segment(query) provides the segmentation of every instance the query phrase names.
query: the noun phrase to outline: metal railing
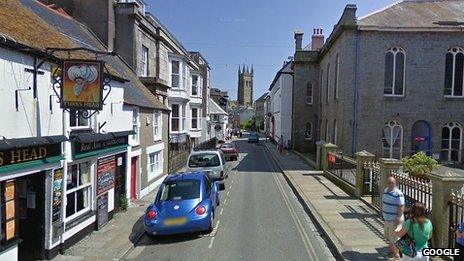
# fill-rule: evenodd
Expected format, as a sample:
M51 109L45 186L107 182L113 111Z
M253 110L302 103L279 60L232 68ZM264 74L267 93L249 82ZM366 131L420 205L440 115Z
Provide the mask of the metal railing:
M427 210L432 211L432 183L428 180L423 179L411 176L406 173L402 172L391 172L392 176L395 177L397 184L398 188L403 192L405 199L405 203L406 207L409 207L416 202L420 202L426 206Z
M456 248L456 236L455 232L460 228L460 224L464 221L464 196L462 191L452 191L448 204L449 206L449 227L448 248Z
M363 195L372 195L374 191L378 193L378 177L380 169L380 167L379 163L375 162L364 162L363 169L363 192L362 190Z
M356 186L356 171L357 169L356 160L350 157L345 156L341 153L335 153L329 152L328 155L329 159L328 166L328 171L334 175L342 179L351 185Z

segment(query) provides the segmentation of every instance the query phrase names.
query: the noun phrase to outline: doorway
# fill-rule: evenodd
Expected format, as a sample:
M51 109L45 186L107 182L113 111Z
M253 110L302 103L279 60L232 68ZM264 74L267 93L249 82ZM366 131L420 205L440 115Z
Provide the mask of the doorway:
M19 259L21 261L37 260L43 258L45 229L44 230L45 208L45 172L39 172L16 179L17 194L18 202L18 231L19 237L22 241L19 245L18 251Z
M136 199L137 197L137 181L136 183L137 175L137 164L138 158L137 156L131 158L131 169L130 192L130 198L132 199Z
M414 154L418 152L422 151L427 154L425 155L431 156L432 152L431 151L431 132L430 125L425 121L418 121L413 124L412 131L412 154Z
M121 198L126 196L126 182L126 154L118 154L120 155L116 155L116 160L115 179L114 206L114 210L117 211L120 209L121 205Z

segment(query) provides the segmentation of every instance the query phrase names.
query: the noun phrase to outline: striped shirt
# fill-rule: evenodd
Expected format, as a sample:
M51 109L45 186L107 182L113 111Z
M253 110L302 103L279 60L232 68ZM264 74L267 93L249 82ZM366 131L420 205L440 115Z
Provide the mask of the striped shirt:
M385 221L393 221L397 218L399 209L399 207L404 205L405 201L403 193L397 188L394 189L390 191L388 189L385 189L382 198L382 207L383 217Z

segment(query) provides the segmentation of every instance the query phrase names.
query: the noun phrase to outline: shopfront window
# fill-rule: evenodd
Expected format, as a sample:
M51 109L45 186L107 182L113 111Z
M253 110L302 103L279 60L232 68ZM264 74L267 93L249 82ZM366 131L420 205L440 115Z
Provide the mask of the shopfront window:
M90 209L91 182L91 162L83 162L85 163L76 164L68 166L66 193L66 219L71 219Z

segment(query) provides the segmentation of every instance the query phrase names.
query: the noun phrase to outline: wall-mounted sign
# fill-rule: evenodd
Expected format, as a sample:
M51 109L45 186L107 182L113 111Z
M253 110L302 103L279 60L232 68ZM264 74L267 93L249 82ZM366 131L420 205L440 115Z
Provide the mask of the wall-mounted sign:
M108 157L102 158L98 160L97 169L97 196L98 196L104 193L114 187L115 180L116 162L116 157L114 156L110 156Z
M61 142L56 144L30 147L18 149L13 149L0 151L0 167L10 165L26 162L43 159L49 157L57 156L61 155Z
M54 171L53 178L53 191L52 218L52 222L60 221L61 216L62 196L63 176L63 169L58 169Z
M336 163L336 159L335 155L329 154L328 155L328 162L334 164Z
M101 110L103 105L103 62L99 61L73 60L63 61L61 97L61 108L70 109L93 110Z
M88 152L96 150L104 149L128 144L128 138L129 137L125 136L124 137L112 138L114 139L100 141L86 142L80 142L78 141L74 142L74 149L76 154L81 153Z

